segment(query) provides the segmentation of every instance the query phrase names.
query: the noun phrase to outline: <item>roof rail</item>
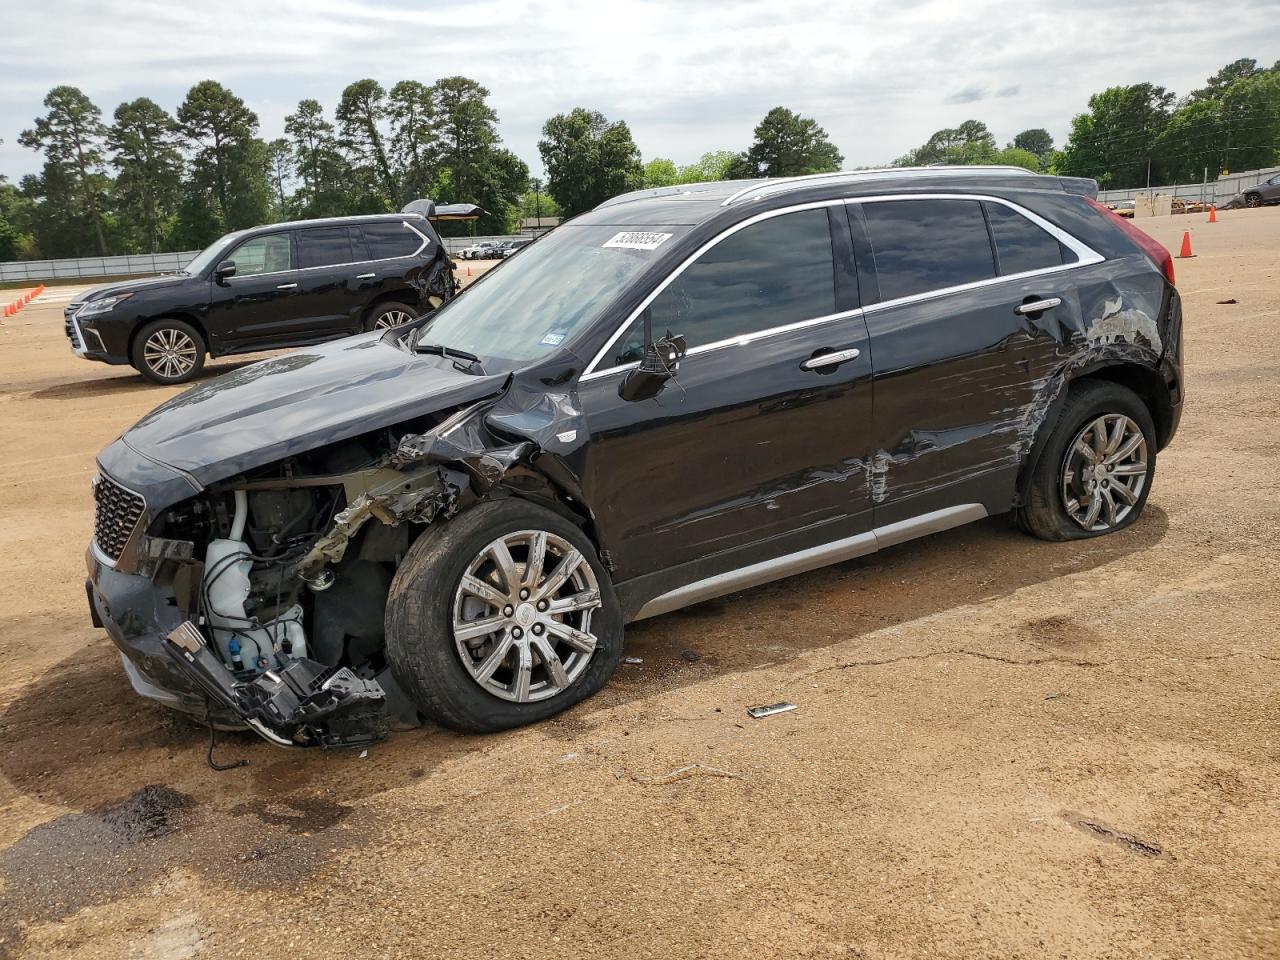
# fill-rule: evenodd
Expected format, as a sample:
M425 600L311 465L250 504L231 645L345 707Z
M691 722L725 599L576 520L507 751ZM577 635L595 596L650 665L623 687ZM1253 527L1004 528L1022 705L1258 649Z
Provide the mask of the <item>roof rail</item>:
M668 196L679 196L712 191L730 181L703 181L668 186L643 188L614 196L597 205L596 210L641 199L650 199ZM759 183L758 178L749 182Z
M721 206L728 206L744 199L755 199L799 189L816 184L834 182L838 183L891 178L1003 175L1017 175L1038 176L1024 167L997 165L939 165L923 167L893 167L834 172L781 178L772 178L756 181L731 195L722 202Z

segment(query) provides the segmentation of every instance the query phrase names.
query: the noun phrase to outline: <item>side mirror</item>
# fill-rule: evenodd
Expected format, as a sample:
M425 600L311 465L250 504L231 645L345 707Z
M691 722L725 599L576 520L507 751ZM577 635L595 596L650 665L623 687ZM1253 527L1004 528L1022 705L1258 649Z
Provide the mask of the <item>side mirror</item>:
M215 282L222 283L236 274L236 263L232 260L224 260L219 263L215 269L214 274Z
M673 335L669 334L646 345L644 355L639 365L631 370L619 385L618 395L627 402L649 399L657 395L668 381L678 373L679 364L686 354L686 342L683 336Z

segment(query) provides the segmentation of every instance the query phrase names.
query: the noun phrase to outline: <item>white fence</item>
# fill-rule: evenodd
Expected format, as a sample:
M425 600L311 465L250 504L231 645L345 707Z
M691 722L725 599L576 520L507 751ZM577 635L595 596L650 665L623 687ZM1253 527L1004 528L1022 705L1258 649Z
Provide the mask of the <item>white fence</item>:
M46 281L56 279L86 279L149 275L175 272L184 268L200 251L49 260L0 262L0 282ZM454 255L463 248L481 241L499 241L517 239L518 235L509 236L449 237L442 238L447 252Z
M46 281L51 279L94 278L140 275L174 272L185 267L200 251L50 260L16 261L0 263L0 282Z
M1105 190L1099 192L1099 200L1105 202L1134 199L1138 193L1146 193L1170 196L1192 201L1220 204L1240 194L1247 188L1270 178L1280 172L1280 166L1232 174L1207 183L1200 183L1132 188L1121 190Z

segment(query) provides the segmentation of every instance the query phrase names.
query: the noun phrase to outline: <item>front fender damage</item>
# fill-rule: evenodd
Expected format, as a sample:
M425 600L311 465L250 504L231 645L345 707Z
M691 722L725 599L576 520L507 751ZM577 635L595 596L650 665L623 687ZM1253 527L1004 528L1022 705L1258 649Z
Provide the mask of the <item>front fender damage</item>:
M536 469L539 461L560 479L571 475L562 458L583 443L586 433L575 393L550 393L510 378L502 393L459 410L430 431L401 435L394 447L369 468L318 477L229 481L225 488L244 491L283 490L302 485L343 487L347 504L283 576L306 584L317 597L317 610L330 587L349 569L349 550L371 524L388 528L444 522L472 503L492 495L516 465ZM232 714L269 741L282 746L354 746L386 738L389 714L417 716L414 708L386 669L375 678L358 676L347 667L299 656L248 680L238 678L190 620L169 635L167 651L192 682L223 711ZM318 657L328 648L320 629L312 632L312 651Z

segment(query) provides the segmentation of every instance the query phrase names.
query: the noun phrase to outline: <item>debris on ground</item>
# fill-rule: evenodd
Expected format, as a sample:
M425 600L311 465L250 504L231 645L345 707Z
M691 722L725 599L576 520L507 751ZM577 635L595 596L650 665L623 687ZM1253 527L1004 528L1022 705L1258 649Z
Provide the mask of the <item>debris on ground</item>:
M699 763L683 766L660 776L644 777L632 777L634 782L651 785L663 785L672 783L695 776L702 776L731 779L743 779L742 775L721 769L707 766Z
M789 702L780 702L775 704L750 707L746 710L750 716L757 719L763 719L774 715L797 710L798 708L796 704Z
M1239 303L1236 298L1229 298L1222 300L1216 301L1217 304L1222 305L1231 305Z

